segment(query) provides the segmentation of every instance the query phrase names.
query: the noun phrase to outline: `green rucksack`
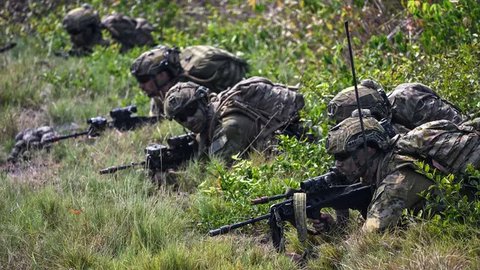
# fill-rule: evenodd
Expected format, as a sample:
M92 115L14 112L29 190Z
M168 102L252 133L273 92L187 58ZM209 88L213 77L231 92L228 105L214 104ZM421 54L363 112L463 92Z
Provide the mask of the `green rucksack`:
M180 54L180 61L184 72L181 79L183 81L191 81L209 88L210 91L218 93L231 87L244 78L248 69L248 65L245 60L240 59L228 51L210 46L200 45L185 48Z
M426 123L417 127L399 138L396 143L395 148L397 153L420 158L427 161L436 168L444 173L463 174L470 163L475 168L480 170L480 133L469 126L462 125L458 126L447 120L439 120Z

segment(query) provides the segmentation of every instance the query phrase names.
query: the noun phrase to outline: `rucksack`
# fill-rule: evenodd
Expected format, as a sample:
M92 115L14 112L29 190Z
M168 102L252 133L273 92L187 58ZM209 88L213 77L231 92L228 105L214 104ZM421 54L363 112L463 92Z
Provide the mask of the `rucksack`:
M182 80L195 82L208 88L212 92L218 93L231 87L244 78L248 68L248 64L243 60L237 57L228 51L215 47L202 45L186 47L180 54L181 65L184 71Z
M392 107L392 123L402 125L410 130L422 124L432 121L444 119L452 121L454 124L458 124L466 119L462 114L461 110L451 103L443 99L433 90L427 86L420 83L405 83L397 86L388 96L390 102Z
M146 20L142 18L138 18L134 19L124 15L120 14L113 14L108 16L107 16L102 19L102 26L108 30L114 39L121 43L122 47L122 50L127 50L135 46L153 45L153 38L151 34L153 27Z
M475 168L480 170L480 133L472 128L467 126L458 126L447 120L439 120L423 124L412 130L398 139L395 146L395 151L400 154L405 154L425 160L443 173L463 174L470 163Z
M299 117L298 112L304 105L304 96L297 92L297 88L279 84L275 84L265 78L259 77L251 77L240 82L227 91L222 92L211 102L214 106L217 117L222 118L233 113L239 113L245 115L262 127L262 136L267 137L280 128L285 127L292 122L297 121Z

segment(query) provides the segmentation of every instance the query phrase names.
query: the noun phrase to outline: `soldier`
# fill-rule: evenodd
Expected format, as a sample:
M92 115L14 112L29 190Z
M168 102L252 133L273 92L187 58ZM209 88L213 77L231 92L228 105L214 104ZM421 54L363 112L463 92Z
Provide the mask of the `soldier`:
M153 30L153 26L149 22L142 18L131 18L122 14L112 14L103 18L102 19L102 27L108 30L114 40L121 44L120 52L123 53L127 51L136 46L153 46L154 42L151 33Z
M459 124L469 119L459 109L449 102L440 98L431 88L419 83L406 83L398 85L393 92L387 96L381 85L372 80L364 80L358 85L359 97L359 101L362 109L369 109L374 117L378 120L389 119L394 128L396 133L405 133L414 128L420 125L431 121L444 119L449 120L456 124ZM338 93L328 104L328 115L337 123L338 123L350 116L352 112L357 109L357 103L355 95L354 87L349 87Z
M367 217L363 227L363 231L378 231L397 224L404 209L418 210L422 205L423 199L417 194L428 189L434 183L429 179L420 173L414 161L431 162L432 166L445 173L463 174L468 164L472 164L476 169L480 168L480 156L470 153L478 153L480 149L480 137L478 133L461 126L457 126L450 121L442 120L427 123L416 128L405 135L398 135L392 139L387 135L384 129L376 119L370 116L363 117L363 122L365 131L363 136L359 118L354 115L331 129L327 139L327 152L334 155L336 168L350 181L359 180L375 188L372 200L368 208ZM318 227L325 228L319 224L332 221L331 216L323 220L314 222ZM366 142L366 147L364 147L364 134Z
M206 88L192 82L178 83L168 91L165 101L165 114L168 119L174 119L183 126L197 134L197 140L199 144L199 153L218 156L230 162L231 155L237 154L241 155L254 148L262 148L277 130L283 129L296 124L299 118L298 111L304 107L304 100L302 95L287 86L273 83L265 78L253 77L238 83L232 88L217 95L208 96Z
M15 137L15 145L6 161L12 162L16 162L20 158L28 158L28 151L31 149L37 149L43 147L43 142L50 138L56 136L56 134L52 127L47 126L43 126L35 129L30 128L22 131L18 133Z
M92 52L95 45L105 45L109 44L102 38L101 28L101 24L98 12L94 10L89 4L84 4L80 7L69 11L63 20L63 26L70 36L73 47L68 53L71 56L82 56L90 54Z
M157 46L157 47L142 54L134 61L131 67L131 72L137 80L141 88L151 99L151 103L150 116L157 116L163 114L163 101L168 90L179 81L191 81L206 87L211 91L217 93L233 86L243 78L248 68L247 63L243 60L224 50L209 46L195 46L187 47L181 52L176 48L170 48L166 46Z

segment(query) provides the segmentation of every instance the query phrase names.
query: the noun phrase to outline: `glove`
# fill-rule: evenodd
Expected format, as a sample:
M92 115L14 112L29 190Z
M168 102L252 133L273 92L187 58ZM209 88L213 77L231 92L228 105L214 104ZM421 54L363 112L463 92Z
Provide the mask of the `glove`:
M335 220L334 219L330 214L322 213L321 213L319 219L312 219L312 224L316 231L316 232L321 233L327 232L333 228L336 224Z

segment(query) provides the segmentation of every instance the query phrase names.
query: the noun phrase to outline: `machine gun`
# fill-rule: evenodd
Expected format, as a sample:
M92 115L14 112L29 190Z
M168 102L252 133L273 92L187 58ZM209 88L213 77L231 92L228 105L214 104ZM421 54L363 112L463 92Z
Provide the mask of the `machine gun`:
M195 153L197 152L198 146L193 133L189 133L169 138L167 141L168 146L157 144L148 145L145 149L145 161L135 162L125 165L115 166L106 168L99 171L100 174L109 174L114 173L117 171L140 166L144 167L151 172L166 171L170 169L175 169L186 161L192 158Z
M372 197L372 188L361 183L349 185L331 185L330 182L339 176L337 172L332 171L321 176L307 180L301 183L301 190L291 190L286 193L269 197L264 197L252 200L252 204L261 204L280 199L286 199L285 201L274 204L270 207L270 213L241 222L223 226L217 229L208 231L210 236L225 234L235 229L264 220L268 220L273 244L277 251L281 252L285 251L284 225L285 221L291 223L297 230L298 236L300 241L305 241L307 236L306 218L315 219L320 219L322 208L353 209L359 210L365 218L367 209Z
M86 135L90 137L95 137L99 136L101 131L103 131L108 128L115 128L122 131L132 130L141 125L148 124L153 124L158 122L162 117L155 117L133 116L131 115L137 112L137 108L134 104L126 107L120 108L116 108L110 111L110 116L113 120L109 121L105 118L101 116L94 117L87 120L87 124L89 125L88 129L84 131L76 133L48 138L42 141L43 144L47 144L71 138L74 138Z

